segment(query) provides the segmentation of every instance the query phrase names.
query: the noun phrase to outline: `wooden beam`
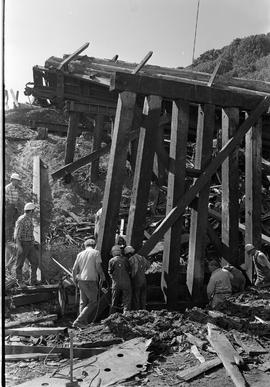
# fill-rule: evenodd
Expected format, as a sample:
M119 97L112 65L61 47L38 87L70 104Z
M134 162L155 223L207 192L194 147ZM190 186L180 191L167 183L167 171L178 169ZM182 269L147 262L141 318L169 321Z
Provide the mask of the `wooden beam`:
M142 255L147 255L162 237L183 212L188 204L195 198L197 194L211 178L218 168L230 154L240 142L251 126L255 124L262 114L269 108L270 102L270 97L266 97L240 126L235 134L206 168L202 174L178 202L157 228L139 252Z
M154 52L150 51L148 53L136 67L132 72L132 74L137 74L144 66L151 57L153 53Z
M186 381L188 381L212 369L222 364L222 361L217 357L215 358L207 361L199 365L194 366L183 370L177 373L177 377Z
M61 70L65 68L68 64L69 63L74 59L89 46L89 42L87 42L74 52L70 55L69 55L62 61L58 67L58 70Z
M217 354L236 387L244 387L247 385L245 380L243 376L239 370L236 364L237 363L239 364L240 359L239 355L233 347L229 340L228 340L224 334L218 331L216 326L212 324L208 323L208 339L210 343L215 350Z
M115 103L115 107L104 106L100 105L89 104L85 104L72 101L68 101L67 100L66 105L67 110L76 112L80 112L88 114L102 115L112 117L116 116L115 115L116 109L116 105Z
M222 242L228 250L228 254L235 265L241 265L239 254L239 233L238 229L239 217L239 176L238 167L239 169L238 160L238 146L222 164ZM235 133L239 124L239 109L230 108L230 109L222 109L222 146L225 146L229 140Z
M5 329L5 336L31 336L36 337L54 334L52 335L57 335L60 333L64 335L68 333L68 328L64 327L26 327L22 328L17 328Z
M167 196L166 213L168 214L177 202L177 200L183 196L185 191L185 172L187 148L187 141L189 125L189 105L186 101L173 101L172 113L171 130L170 155L170 170L168 176L168 183ZM172 226L165 235L163 257L161 283L161 288L163 292L165 300L171 308L176 308L179 295L178 291L179 269L179 259L181 248L181 238L183 222L183 217L179 217L177 221Z
M105 271L107 273L107 267L110 256L110 250L114 243L118 219L122 190L125 174L125 168L127 155L129 135L133 124L134 114L136 106L136 94L128 92L119 93L115 122L112 139L112 143L103 200L103 208L100 223L100 227L97 244L97 247L101 253Z
M73 161L76 143L76 139L79 121L79 113L77 112L70 112L69 115L69 120L67 136L65 152L65 165L70 163Z
M144 95L159 95L165 98L174 99L182 99L200 104L204 103L209 104L213 104L224 107L239 107L247 109L253 109L261 102L263 98L262 96L236 93L228 90L219 89L216 87L209 87L202 85L196 85L180 81L171 81L153 77L120 73L117 72L112 75L110 89L112 91L130 91Z
M144 224L148 205L148 200L152 174L155 149L155 145L157 137L157 128L160 117L162 98L155 96L150 96L145 98L143 112L148 115L147 126L141 126L140 131L139 143L138 143L136 163L132 191L127 228L127 243L132 245L137 250L141 245L144 238L144 228L141 226Z
M219 69L222 62L222 58L220 58L217 63L212 74L211 75L211 76L207 84L208 87L211 87L213 84L217 75L217 73Z
M187 270L187 286L190 294L195 302L201 303L203 293L204 267L204 257L208 218L208 207L211 178L208 181L200 191L196 211L195 209L191 209L190 235L189 244L189 254ZM213 135L215 119L215 105L205 105L203 106L199 106L198 115L198 120L195 157L195 167L204 170L211 160L213 149Z
M92 150L93 152L98 150L101 146L103 132L104 126L104 116L102 115L97 115L95 119L94 135L93 142L93 146ZM91 182L95 182L98 180L99 174L99 158L98 158L93 161L92 160L91 171Z
M262 122L260 118L256 125L252 126L246 135L245 140L245 223L246 227L245 238L245 243L251 243L255 245L258 250L261 245L261 163L262 141L261 137L262 131ZM245 253L245 260L246 272L252 284L253 274L253 270L252 257Z

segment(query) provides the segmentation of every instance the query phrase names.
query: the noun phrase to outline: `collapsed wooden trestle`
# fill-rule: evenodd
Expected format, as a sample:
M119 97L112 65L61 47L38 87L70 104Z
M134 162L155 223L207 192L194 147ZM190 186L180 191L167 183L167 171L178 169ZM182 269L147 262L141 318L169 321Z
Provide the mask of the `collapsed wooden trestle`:
M57 100L67 93L66 98L70 119L67 137L65 166L53 174L54 179L75 171L81 166L92 162L91 176L94 181L97 175L99 157L110 150L110 155L103 201L103 207L98 244L106 270L118 223L127 156L131 149L131 163L134 167L133 185L127 227L127 243L132 245L143 255L147 255L163 237L164 245L162 279L162 288L169 307L176 307L179 296L177 291L179 282L179 262L184 214L187 207L191 207L191 218L189 238L189 252L186 281L189 292L195 302L200 302L204 277L204 258L206 234L210 235L219 255L232 264L242 264L239 252L239 198L238 147L245 142L245 242L253 243L260 247L261 240L260 217L262 129L262 116L269 109L270 103L269 85L259 91L242 89L240 84L234 87L216 85L209 87L206 82L177 78L175 74L152 76L146 71L143 75L133 74L129 71L116 68L117 64L94 64L93 68L112 67L110 87L110 92L105 93L103 85L99 91L97 84L91 85L89 81L78 96L62 86L59 78L54 96ZM157 159L160 166L158 173L164 176L165 169L168 174L166 216L148 240L143 244L145 224L153 167ZM92 153L80 160L73 161L79 117L81 113L93 114L96 120ZM221 167L222 185L222 235L220 241L208 221L209 210L208 206L211 177ZM195 161L195 168L187 168L186 163L188 136L194 109L197 110ZM164 105L169 102L172 106L169 155L164 147L162 124ZM222 111L222 149L213 156L213 139L216 122L215 116L218 109ZM104 118L109 116L114 119L114 124L111 143L101 148ZM39 83L35 92L39 97L50 98L52 89L47 89ZM249 277L252 278L252 265L246 256ZM192 185L187 184L187 176L193 177ZM239 117L244 110L246 116L244 120ZM49 77L54 70L49 69ZM79 90L78 84L74 90Z

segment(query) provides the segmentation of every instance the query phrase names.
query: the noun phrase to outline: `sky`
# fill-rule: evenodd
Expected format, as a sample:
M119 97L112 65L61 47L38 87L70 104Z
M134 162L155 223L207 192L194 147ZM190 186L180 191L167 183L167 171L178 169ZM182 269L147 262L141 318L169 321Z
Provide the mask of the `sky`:
M198 0L5 0L4 15L4 80L6 89L19 90L19 102L24 102L28 100L23 94L24 87L27 82L33 81L32 70L33 65L44 65L46 59L52 56L61 57L65 54L70 54L87 42L91 43L83 54L100 58L111 58L115 55L119 54L119 59L139 63L149 51L153 51L153 55L148 63L162 66L175 67L180 66L185 67L192 63L192 56ZM195 58L207 50L221 48L229 44L236 38L242 38L250 35L266 33L270 32L270 0L200 0L196 43L195 50Z

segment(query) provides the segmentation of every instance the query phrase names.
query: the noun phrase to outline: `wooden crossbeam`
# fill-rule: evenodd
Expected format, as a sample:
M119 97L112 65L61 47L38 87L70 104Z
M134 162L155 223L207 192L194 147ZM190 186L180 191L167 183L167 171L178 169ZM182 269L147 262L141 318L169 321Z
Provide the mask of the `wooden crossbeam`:
M151 57L153 53L154 52L150 51L148 53L136 67L132 72L132 74L137 74L144 66Z
M72 101L67 101L66 104L66 110L70 111L86 113L87 114L93 114L109 116L115 116L116 109L116 105L115 103L115 107L113 107L89 104L85 104Z
M126 90L145 95L159 95L165 98L174 99L181 99L200 104L206 103L224 107L240 107L246 109L254 109L261 102L264 97L257 95L252 95L225 90L217 87L208 87L205 85L193 84L186 82L173 80L173 81L147 76L127 74L116 72L111 78L110 91L121 91Z
M240 142L251 126L255 124L261 115L269 108L270 102L270 96L264 98L257 107L253 110L248 118L240 126L235 134L206 168L202 174L185 194L177 203L176 205L165 218L139 252L142 255L147 255L154 247L167 231L183 212L188 204L193 200L201 189L209 180L219 167Z

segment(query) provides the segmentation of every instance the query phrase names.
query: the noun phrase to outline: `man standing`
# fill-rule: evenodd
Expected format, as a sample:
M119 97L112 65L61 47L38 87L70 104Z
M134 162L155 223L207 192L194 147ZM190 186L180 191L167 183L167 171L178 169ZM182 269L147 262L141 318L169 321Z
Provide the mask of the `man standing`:
M254 264L256 273L256 277L255 286L260 287L265 287L270 286L270 263L267 257L262 251L258 250L251 244L246 244L245 249L246 253L252 257L253 259Z
M228 297L232 294L232 290L230 278L231 274L227 271L222 269L219 263L215 260L211 260L208 264L209 270L211 272L211 276L209 282L207 286L207 293L209 301L210 306L214 309L218 309Z
M15 223L18 217L18 207L17 209L19 198L19 185L21 181L20 176L16 173L12 173L10 178L11 182L5 186L5 242L12 241L13 237Z
M16 223L15 228L14 235L14 239L16 243L17 250L16 271L16 277L18 282L21 287L25 286L22 280L22 270L25 259L28 259L31 268L30 279L30 285L36 285L37 283L36 273L38 265L38 260L37 253L35 248L34 231L34 227L32 219L35 207L34 203L27 203L24 207L24 214L19 217Z
M144 257L138 254L136 254L134 248L131 246L126 246L124 250L125 255L129 260L131 268L131 278L133 294L134 309L137 310L146 308L146 297L147 289L146 278L145 273L150 266L150 262Z
M124 312L131 309L131 303L132 293L130 277L130 267L128 259L122 255L121 248L118 244L112 247L111 252L113 257L109 260L108 272L112 280L112 297L111 314L119 311L122 303Z
M79 315L73 324L73 328L81 328L88 324L89 317L97 305L98 289L98 281L102 282L106 279L102 267L102 262L100 252L95 249L95 239L89 239L84 242L85 250L78 254L73 267L72 272L73 280L76 285L77 280L80 291L80 302Z

